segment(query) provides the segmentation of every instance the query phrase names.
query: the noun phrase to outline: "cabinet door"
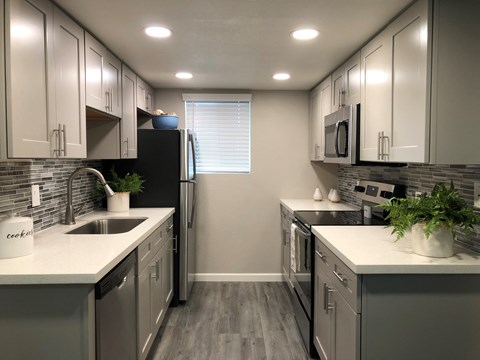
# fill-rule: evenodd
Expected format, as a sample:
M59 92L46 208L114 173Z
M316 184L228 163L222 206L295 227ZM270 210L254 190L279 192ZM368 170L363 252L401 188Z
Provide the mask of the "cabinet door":
M137 158L137 117L136 94L136 75L129 68L122 64L122 108L123 106L121 122L121 158Z
M173 238L169 238L165 244L162 253L162 265L161 269L162 283L162 294L164 311L168 310L173 294Z
M106 58L106 62L104 63L105 85L106 90L108 93L109 109L109 113L119 118L123 117L122 116L122 88L121 61L112 54L107 50Z
M344 75L345 71L343 65L333 73L331 81L332 85L332 99L331 105L332 111L335 111L341 108L344 104L345 79Z
M355 105L361 102L360 95L360 52L351 57L343 66L344 70L344 80L345 102L344 100L345 105Z
M391 43L387 33L384 31L364 47L361 51L361 97L360 140L360 160L369 161L383 161L383 157L381 156L380 133L385 130L391 115Z
M86 158L86 142L85 75L85 65L84 61L85 57L84 30L70 18L63 13L62 11L55 7L54 10L54 42L55 64L55 89L56 111L56 122L57 126L64 126L65 133L60 134L63 138L65 148L65 152L60 155L72 158Z
M10 0L5 2L6 6L6 75L8 156L13 158L32 157L52 157L54 144L51 140L53 136L52 130L55 126L55 111L54 86L53 15L53 6L48 0Z
M427 70L428 50L427 46L428 32L428 10L427 1L419 1L408 9L387 28L392 44L392 101L391 122L385 132L386 150L389 155L387 160L397 162L418 162L423 163L428 161L428 151L429 121L427 121Z
M334 313L333 329L334 333L331 345L332 359L341 360L358 360L360 357L360 315L354 312L339 292L335 291L331 294L333 299Z
M104 63L107 61L105 57L106 53L106 49L95 39L89 34L89 33L85 33L85 55L86 77L86 105L98 110L107 112L109 109L109 104L107 103L108 97L105 87L104 72Z
M332 89L332 85L331 76L329 76L312 91L310 100L311 102L310 125L310 147L311 151L310 158L312 160L324 160L324 117L331 113Z
M163 265L162 263L164 260L162 256L162 251L160 250L156 255L152 261L150 265L152 270L151 275L151 287L150 291L151 297L151 308L152 314L151 321L151 325L153 336L154 338L160 326L161 321L163 318L164 306L162 290L162 274L161 274Z
M149 265L137 278L137 314L138 318L137 323L137 347L138 359L144 360L146 358L147 354L153 340L151 324L152 313L151 306L151 274L152 274L150 266Z
M325 272L321 270L318 262L322 261L317 253L315 256L315 281L314 286L315 292L314 315L314 344L320 356L324 360L328 360L332 359L331 352L332 331L333 321L332 311L330 303L332 285L328 277Z
M137 88L136 93L137 107L143 111L147 111L147 103L146 105L147 97L147 85L142 79L137 76Z

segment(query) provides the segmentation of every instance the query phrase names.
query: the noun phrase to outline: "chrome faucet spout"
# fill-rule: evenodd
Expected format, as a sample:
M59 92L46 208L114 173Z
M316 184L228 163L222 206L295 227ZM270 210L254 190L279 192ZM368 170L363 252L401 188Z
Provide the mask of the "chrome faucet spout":
M91 173L97 176L97 177L104 188L106 194L109 197L113 196L114 194L113 190L110 188L101 172L93 168L86 167L80 168L74 171L70 176L67 181L67 204L65 218L65 224L68 225L75 224L75 215L73 207L72 191L73 181L76 176L81 173Z

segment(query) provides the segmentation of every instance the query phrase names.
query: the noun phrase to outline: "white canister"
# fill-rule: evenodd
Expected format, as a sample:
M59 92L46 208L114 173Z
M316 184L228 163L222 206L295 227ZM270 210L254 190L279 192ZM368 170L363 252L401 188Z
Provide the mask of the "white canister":
M27 217L10 216L0 220L0 258L13 258L28 255L33 253L33 238L34 240L33 221L31 218Z
M319 188L317 187L315 190L313 197L314 200L317 201L321 201L323 198L322 194Z

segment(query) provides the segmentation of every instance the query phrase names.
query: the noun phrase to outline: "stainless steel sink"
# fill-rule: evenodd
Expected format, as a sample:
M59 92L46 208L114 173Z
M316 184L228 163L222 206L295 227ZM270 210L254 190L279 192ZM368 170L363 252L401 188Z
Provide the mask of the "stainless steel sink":
M89 235L96 234L114 234L125 233L130 231L147 219L148 218L105 218L91 221L77 228L66 233L69 234L85 234Z

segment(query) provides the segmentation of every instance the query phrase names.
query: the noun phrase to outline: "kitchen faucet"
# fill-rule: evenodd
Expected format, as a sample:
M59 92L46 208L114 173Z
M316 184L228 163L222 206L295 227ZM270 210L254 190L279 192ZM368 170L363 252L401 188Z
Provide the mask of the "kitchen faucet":
M109 198L114 195L114 191L110 188L106 181L101 172L93 168L86 167L80 168L76 170L72 173L68 179L67 186L67 204L65 218L65 224L68 225L75 224L75 215L73 207L72 192L72 188L73 180L77 174L82 173L92 173L97 176L97 177L104 188L106 194Z

